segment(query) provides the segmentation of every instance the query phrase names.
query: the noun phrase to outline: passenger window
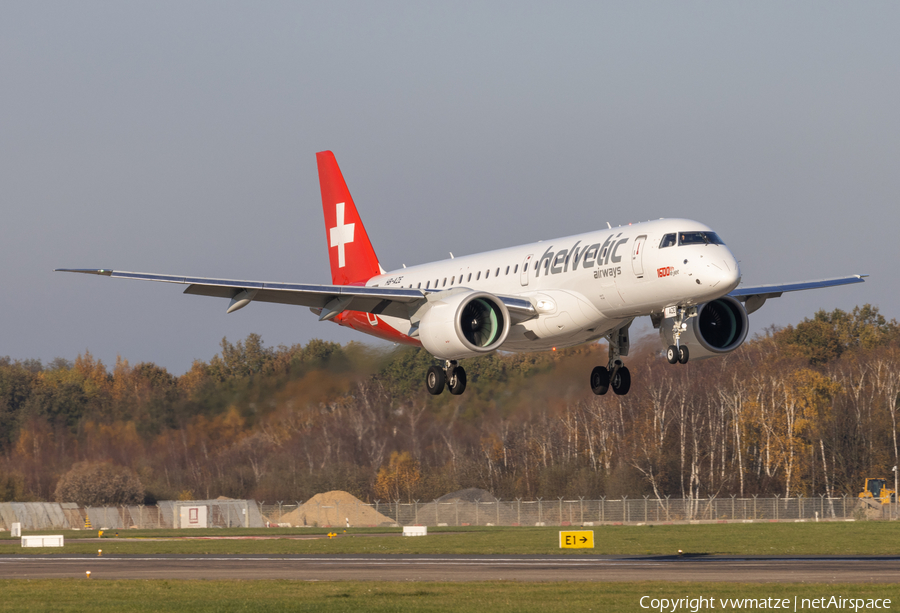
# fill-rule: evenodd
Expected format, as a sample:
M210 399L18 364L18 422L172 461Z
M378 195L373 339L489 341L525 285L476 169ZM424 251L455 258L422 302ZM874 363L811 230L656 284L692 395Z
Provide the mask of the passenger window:
M672 233L664 235L661 241L659 248L664 248L676 245L676 234Z
M507 266L505 271L505 275L508 275L510 271L510 266Z
M491 271L487 270L485 276L486 279L489 278L490 272Z
M472 274L473 273L469 273L468 275L467 282L471 282Z
M430 281L428 281L426 285L426 289L429 289L430 287Z
M480 280L481 273L480 270L477 274L476 279L476 281Z
M495 272L495 276L499 276L500 268L498 267Z
M447 284L447 280L445 277L443 280L443 286L444 288Z
M455 284L455 276L453 276L451 280L451 286Z
M517 273L518 265L515 265L515 267L513 271L513 274L515 274ZM527 264L526 265L527 267ZM526 269L527 271L527 268Z
M530 262L526 262L523 269L523 272L527 272L529 263Z

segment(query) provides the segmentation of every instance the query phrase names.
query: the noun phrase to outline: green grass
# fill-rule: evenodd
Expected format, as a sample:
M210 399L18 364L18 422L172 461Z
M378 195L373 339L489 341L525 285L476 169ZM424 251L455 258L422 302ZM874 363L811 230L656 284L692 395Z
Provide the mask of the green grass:
M717 599L733 598L789 598L818 598L832 595L849 598L892 598L891 611L898 608L897 585L757 584L684 583L645 582L641 583L515 583L508 582L454 583L245 581L110 581L63 579L0 581L0 611L55 612L85 611L106 612L180 611L199 613L218 611L301 611L444 612L467 611L513 612L532 611L571 613L575 611L601 611L608 613L641 611L640 598L645 595L655 598L716 597L715 610L724 610Z
M106 539L84 543L67 542L65 548L21 548L18 540L0 540L0 554L95 553L102 548L105 554L151 554L155 553L210 554L320 554L325 553L416 554L561 554L586 553L616 555L674 555L679 549L692 554L782 555L897 555L900 532L900 522L830 522L826 523L779 523L635 526L594 526L596 548L592 550L559 550L558 544L559 527L494 527L430 528L427 537L400 537L400 529L337 529L337 538L254 540L186 540L184 536L325 535L328 529L195 530L119 531L124 540ZM96 532L63 531L67 539L96 537ZM160 541L149 538L171 538Z
M891 610L900 610L900 591L896 585L754 584L654 582L631 583L530 583L502 582L452 583L407 582L194 581L108 581L92 579L58 579L50 580L0 580L0 611L97 611L101 612L182 611L201 613L209 611L307 611L442 612L478 610L496 612L650 611L640 607L640 596L676 598L704 596L718 598L816 598L833 595L850 598L892 598ZM402 538L397 529L338 530L336 539L294 540L185 540L183 536L324 535L327 529L119 531L124 540L104 539L95 542L67 544L64 549L21 549L17 540L0 540L0 554L47 553L115 553L265 554L362 553L558 554L581 553L632 555L663 555L676 553L765 555L868 554L896 555L900 522L723 524L662 526L604 526L595 529L596 550L559 550L557 527L516 527L430 528L428 537ZM67 531L66 539L96 537L96 532Z

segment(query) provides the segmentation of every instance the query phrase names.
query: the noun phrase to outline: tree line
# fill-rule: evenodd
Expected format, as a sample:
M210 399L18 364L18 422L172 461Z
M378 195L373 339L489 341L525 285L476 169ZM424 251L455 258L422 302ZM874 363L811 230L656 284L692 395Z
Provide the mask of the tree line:
M422 387L426 369L434 362L425 351L407 348L380 351L358 343L342 345L314 339L305 345L269 347L254 333L234 344L223 338L220 353L178 377L151 363L132 364L120 357L110 369L87 351L72 361L0 360L0 500L65 500L87 504L147 502L225 496L266 501L302 501L319 492L341 488L364 500L429 500L466 487L484 488L502 499L525 498L650 496L856 495L865 477L887 476L898 461L898 410L900 406L900 326L868 304L850 311L820 311L796 325L767 331L728 356L672 366L660 358L657 338L636 342L627 361L635 382L627 397L591 395L586 379L593 366L606 363L606 346L598 344L536 354L497 354L465 361L470 385L465 396L429 396Z

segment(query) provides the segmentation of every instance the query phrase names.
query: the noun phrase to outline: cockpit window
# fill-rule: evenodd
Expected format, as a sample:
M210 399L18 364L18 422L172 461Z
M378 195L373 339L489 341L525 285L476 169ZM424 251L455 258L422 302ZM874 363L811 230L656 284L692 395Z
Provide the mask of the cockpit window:
M659 248L664 248L676 245L676 234L672 233L673 234L666 234L662 239Z
M683 232L678 234L678 245L692 245L705 244L724 245L724 243L715 232Z

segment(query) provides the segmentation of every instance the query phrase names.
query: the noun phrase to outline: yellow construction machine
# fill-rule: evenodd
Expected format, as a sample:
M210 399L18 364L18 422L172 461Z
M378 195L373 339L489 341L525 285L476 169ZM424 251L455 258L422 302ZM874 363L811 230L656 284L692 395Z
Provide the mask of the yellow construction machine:
M883 478L867 478L865 482L865 489L857 496L861 499L865 499L865 502L872 504L878 502L882 504L889 504L896 501L896 491L892 489L888 489L888 480Z

